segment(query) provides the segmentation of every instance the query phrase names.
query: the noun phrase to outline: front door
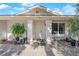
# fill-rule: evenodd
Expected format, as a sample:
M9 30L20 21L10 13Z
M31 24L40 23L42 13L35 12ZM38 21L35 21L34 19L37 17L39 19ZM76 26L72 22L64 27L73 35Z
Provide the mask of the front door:
M39 39L45 39L45 21L39 20L36 21L34 21L34 28L33 26L34 30L34 33L35 39L41 38Z

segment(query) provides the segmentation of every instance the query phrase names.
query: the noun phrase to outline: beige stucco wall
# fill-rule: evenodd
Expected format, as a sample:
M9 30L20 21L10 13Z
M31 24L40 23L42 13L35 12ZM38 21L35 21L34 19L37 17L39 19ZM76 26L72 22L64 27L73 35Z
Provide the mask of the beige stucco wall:
M0 40L1 38L4 39L5 38L6 40L6 36L7 32L6 34L7 30L7 26L5 25L7 25L7 21L3 21L5 20L1 21L0 22Z

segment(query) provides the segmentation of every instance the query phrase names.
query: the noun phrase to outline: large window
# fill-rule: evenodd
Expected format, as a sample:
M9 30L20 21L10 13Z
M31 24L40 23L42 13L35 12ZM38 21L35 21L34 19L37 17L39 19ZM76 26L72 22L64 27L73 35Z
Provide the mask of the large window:
M52 34L64 34L65 32L65 24L63 23L52 23Z

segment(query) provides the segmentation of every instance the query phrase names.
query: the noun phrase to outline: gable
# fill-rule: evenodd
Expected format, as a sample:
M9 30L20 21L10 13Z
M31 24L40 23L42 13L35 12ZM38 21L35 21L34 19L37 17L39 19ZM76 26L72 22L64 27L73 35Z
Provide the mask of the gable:
M37 6L38 7L34 7L28 10L22 12L17 15L21 15L32 16L53 16L57 15L50 12L48 12L46 8L41 7Z

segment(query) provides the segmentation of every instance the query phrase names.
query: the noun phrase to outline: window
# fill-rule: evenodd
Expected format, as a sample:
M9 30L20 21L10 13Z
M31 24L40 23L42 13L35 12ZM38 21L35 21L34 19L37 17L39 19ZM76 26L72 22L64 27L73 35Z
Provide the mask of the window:
M60 23L59 26L59 34L64 34L65 32L65 27L64 23Z
M55 34L57 33L58 29L58 24L56 23L52 23L52 33Z
M65 32L65 24L63 23L52 23L52 34L64 34Z

